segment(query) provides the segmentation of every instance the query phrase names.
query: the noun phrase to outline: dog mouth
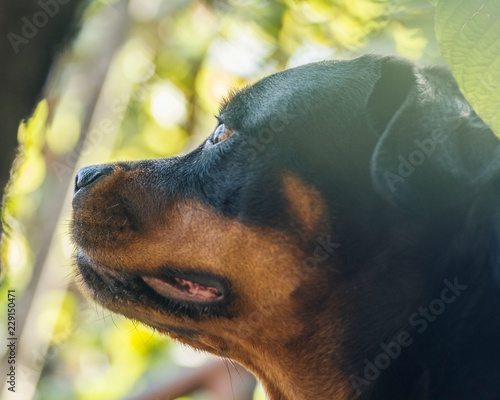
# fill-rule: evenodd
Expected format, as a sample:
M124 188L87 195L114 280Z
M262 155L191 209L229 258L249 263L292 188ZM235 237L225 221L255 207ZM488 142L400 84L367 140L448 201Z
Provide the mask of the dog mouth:
M144 282L156 292L164 297L176 299L183 301L207 302L208 303L223 300L224 296L222 290L214 286L179 277L157 277L143 276L142 278Z
M93 262L80 253L77 257L76 263L83 282L92 296L105 307L112 309L126 315L133 303L142 308L149 308L171 314L193 318L212 316L229 317L230 294L228 281L223 277L210 273L195 270L183 271L175 268L161 267L153 274L144 272L134 273L124 272L108 268Z

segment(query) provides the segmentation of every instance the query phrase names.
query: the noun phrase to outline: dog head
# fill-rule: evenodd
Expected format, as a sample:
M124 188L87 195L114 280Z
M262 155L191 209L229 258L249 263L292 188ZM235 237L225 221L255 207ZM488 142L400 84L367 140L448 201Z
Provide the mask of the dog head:
M179 157L85 167L76 176L72 230L77 249L76 261L83 286L90 296L111 310L143 322L194 347L237 360L255 373L264 383L272 399L349 398L355 392L347 376L358 367L361 355L405 325L409 312L430 296L446 272L436 266L437 260L444 255L477 199L490 190L498 176L500 147L496 138L463 98L449 73L441 69L422 69L402 59L366 56L351 61L314 63L278 73L236 93L221 106L215 130L196 150Z

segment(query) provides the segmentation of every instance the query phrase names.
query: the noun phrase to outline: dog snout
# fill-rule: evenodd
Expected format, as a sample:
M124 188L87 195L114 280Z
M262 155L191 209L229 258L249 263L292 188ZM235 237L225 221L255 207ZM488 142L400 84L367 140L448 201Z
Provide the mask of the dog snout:
M96 183L99 179L112 173L114 169L108 165L92 165L80 169L76 175L74 189L74 193L83 188L88 187Z

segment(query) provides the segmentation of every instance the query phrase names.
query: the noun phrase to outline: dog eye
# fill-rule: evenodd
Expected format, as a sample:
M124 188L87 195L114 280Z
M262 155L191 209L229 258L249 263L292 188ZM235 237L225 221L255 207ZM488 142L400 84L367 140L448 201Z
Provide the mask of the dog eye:
M224 123L221 123L215 130L211 136L210 140L211 140L213 144L216 144L226 139L232 135L233 131L227 128Z

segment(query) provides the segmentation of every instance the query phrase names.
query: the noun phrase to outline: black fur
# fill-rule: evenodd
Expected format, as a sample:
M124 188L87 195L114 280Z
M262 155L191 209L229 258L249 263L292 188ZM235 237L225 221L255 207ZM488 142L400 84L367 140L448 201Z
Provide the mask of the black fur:
M315 63L278 73L232 95L222 106L217 120L235 133L218 144L212 137L191 153L175 158L114 165L118 167L145 170L144 188L155 195L155 203L160 210L167 203L192 199L200 200L222 214L246 223L292 230L293 224L285 210L285 200L279 188L282 174L288 170L319 190L330 211L333 237L339 238L341 245L327 262L331 272L330 288L337 292L344 330L342 351L343 371L350 378L359 399L483 400L500 398L500 253L499 231L500 203L500 142L474 112L461 94L449 71L442 68L421 68L400 58L365 56L351 61ZM382 354L398 337L406 343L412 342L371 375L366 373L368 365L388 360ZM430 307L440 311L427 320L422 310ZM304 322L313 317L314 310L302 309ZM78 228L74 237L79 244Z

